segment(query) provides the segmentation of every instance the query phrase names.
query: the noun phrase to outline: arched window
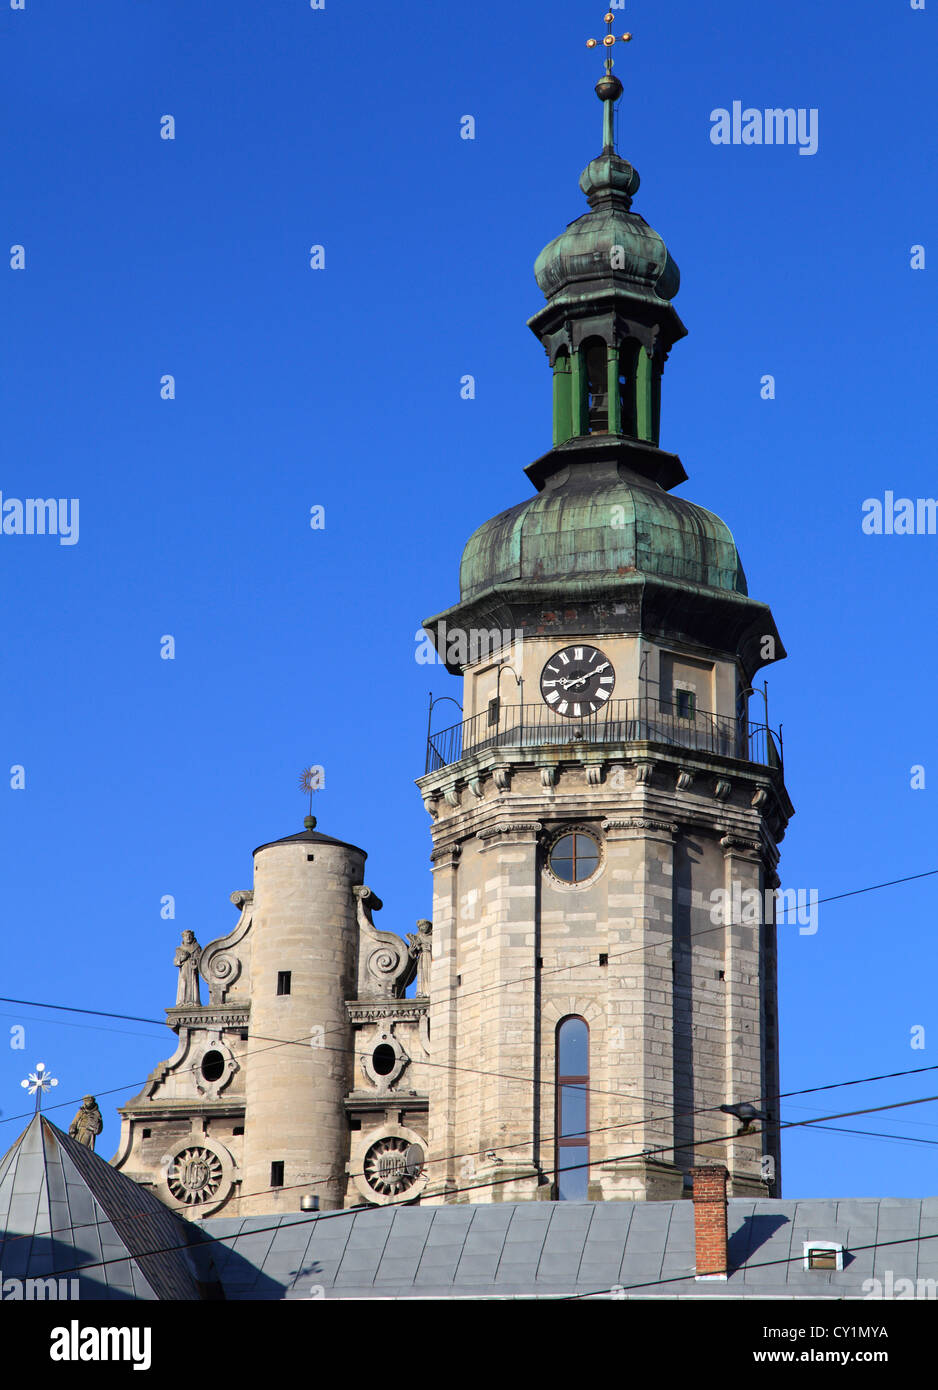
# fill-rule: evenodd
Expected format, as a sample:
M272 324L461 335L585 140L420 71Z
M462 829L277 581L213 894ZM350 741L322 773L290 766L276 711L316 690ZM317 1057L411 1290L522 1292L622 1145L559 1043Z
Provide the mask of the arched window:
M585 1019L570 1015L558 1024L556 1032L556 1184L558 1200L587 1201L589 1174L589 1030Z
M604 433L608 431L608 372L606 344L600 338L591 338L584 343L581 349L586 369L588 404L588 433Z

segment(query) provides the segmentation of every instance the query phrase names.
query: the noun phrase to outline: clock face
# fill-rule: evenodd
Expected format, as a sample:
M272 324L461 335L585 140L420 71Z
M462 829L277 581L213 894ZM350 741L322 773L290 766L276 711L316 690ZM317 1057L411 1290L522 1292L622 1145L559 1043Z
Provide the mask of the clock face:
M615 673L611 661L598 649L589 645L573 645L565 648L549 659L542 672L540 683L541 694L547 705L559 715L571 718L582 717L599 711L610 699L615 683Z

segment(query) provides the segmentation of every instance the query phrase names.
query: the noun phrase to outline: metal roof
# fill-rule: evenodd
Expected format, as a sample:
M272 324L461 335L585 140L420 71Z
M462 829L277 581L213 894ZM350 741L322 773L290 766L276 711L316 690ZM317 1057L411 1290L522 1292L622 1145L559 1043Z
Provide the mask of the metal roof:
M209 1249L194 1250L200 1242L199 1231L173 1214L157 1198L37 1113L0 1163L0 1271L3 1279L78 1279L78 1296L83 1299L194 1300L220 1295Z
M693 1202L542 1203L388 1207L359 1211L248 1218L211 1218L200 1223L206 1234L217 1238L216 1262L227 1299L611 1297L672 1297L869 1298L869 1278L878 1278L885 1289L895 1289L897 1279L938 1279L938 1197L925 1199L759 1200L730 1199L728 1206L730 1275L726 1281L694 1278ZM845 1246L843 1271L804 1270L804 1244L825 1241Z

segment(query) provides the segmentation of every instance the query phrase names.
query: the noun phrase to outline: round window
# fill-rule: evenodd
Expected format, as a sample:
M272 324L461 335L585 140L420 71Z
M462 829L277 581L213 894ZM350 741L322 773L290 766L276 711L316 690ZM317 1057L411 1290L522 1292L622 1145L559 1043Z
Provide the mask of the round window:
M225 1069L225 1059L219 1051L208 1051L203 1058L201 1065L201 1072L204 1079L209 1082L215 1082L221 1077Z
M387 1076L394 1070L397 1060L394 1048L385 1043L378 1046L373 1052L371 1061L374 1072L380 1076Z
M551 848L549 856L549 866L555 877L566 883L580 883L590 878L597 870L600 858L599 844L592 836L578 830L563 835L556 840Z

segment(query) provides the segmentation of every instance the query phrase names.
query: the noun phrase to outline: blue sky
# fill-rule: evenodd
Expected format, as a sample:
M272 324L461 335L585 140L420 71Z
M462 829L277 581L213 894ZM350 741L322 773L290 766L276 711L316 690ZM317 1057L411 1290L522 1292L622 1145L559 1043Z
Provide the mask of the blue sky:
M295 782L304 763L326 767L319 826L368 849L367 881L386 902L380 925L405 931L430 912L429 823L412 780L422 772L428 688L458 696L457 682L414 661L419 620L456 601L459 550L479 522L530 494L521 469L550 446L550 370L525 321L543 303L531 271L537 251L586 208L576 178L600 147L599 62L583 40L603 32L600 4L362 6L167 0L27 0L24 11L0 10L3 247L24 245L27 269L0 273L7 351L0 387L3 496L80 498L80 543L0 535L2 656L0 767L25 766L25 791L0 778L5 915L3 994L156 1018L175 1000L174 947L186 927L204 943L235 925L229 892L250 886L252 848L300 827L305 808ZM933 4L918 12L905 0L764 5L634 0L624 15L636 41L620 48L619 146L643 175L635 206L665 238L683 274L676 305L691 333L672 352L664 382L662 446L680 454L691 479L679 491L725 517L738 541L754 596L770 602L790 657L770 674L771 722L784 721L787 783L798 811L783 845L783 881L827 896L936 867L935 536L864 536L859 522L866 497L938 495L934 463L936 137ZM938 1063L934 877L823 906L817 936L781 929L782 1090ZM18 1080L41 1059L59 1076L66 1124L83 1092L97 1093L107 1122L98 1150L114 1153L118 1105L174 1047L167 1029L1 1004L0 1032L25 1024L26 1051L0 1046L0 1134L13 1141L25 1106ZM931 1145L797 1131L784 1142L785 1195L919 1195L936 1191ZM819 149L712 145L710 111L733 104L817 108ZM786 1102L790 1120L938 1093L938 1072ZM938 1142L938 1105L842 1123ZM326 270L309 270L310 245L325 246ZM175 895L177 920L160 920L160 898ZM160 140L160 116L175 116L176 140ZM476 117L476 140L458 138L462 115ZM476 400L460 400L459 379L476 376ZM176 660L160 660L161 635L175 636ZM325 530L307 526L313 504L326 507ZM762 375L776 377L776 400L760 399ZM910 269L912 246L926 246L926 269ZM176 378L176 400L159 398L165 373ZM911 766L925 766L926 788L911 790ZM913 1026L925 1027L924 1050L909 1047Z

